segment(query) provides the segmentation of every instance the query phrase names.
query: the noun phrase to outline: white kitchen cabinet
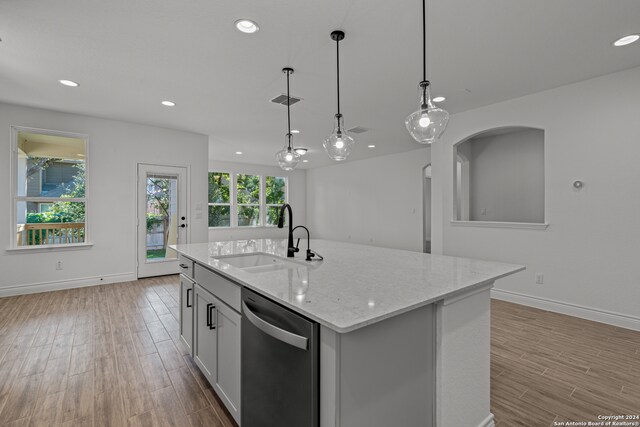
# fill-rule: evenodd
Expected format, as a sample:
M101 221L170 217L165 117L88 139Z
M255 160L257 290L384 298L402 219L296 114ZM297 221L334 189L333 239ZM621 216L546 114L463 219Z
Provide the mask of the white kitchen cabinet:
M196 363L236 421L240 424L240 362L241 358L240 349L240 341L241 315L236 312L197 283L195 287L194 312L194 332L193 357Z
M241 323L241 316L236 312L221 302L217 307L216 311L217 315L217 366L215 382L213 385L215 390L237 422L239 422L241 396L240 395L240 389L241 337L240 333Z
M215 383L217 363L216 364L217 352L217 333L215 323L215 309L216 302L214 297L208 292L198 285L195 286L194 315L194 334L193 357L196 363L200 368L205 376L212 385Z
M192 346L193 340L193 313L194 291L194 282L184 275L180 275L180 336L182 341L187 347L191 354L193 354Z

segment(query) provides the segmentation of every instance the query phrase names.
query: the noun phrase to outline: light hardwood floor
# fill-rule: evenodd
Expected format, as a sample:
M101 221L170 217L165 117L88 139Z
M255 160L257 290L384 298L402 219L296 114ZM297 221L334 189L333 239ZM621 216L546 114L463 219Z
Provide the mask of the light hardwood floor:
M548 426L561 421L598 421L598 415L640 415L640 332L630 330L515 304L492 300L491 384L491 407L499 427L524 426L528 427Z
M0 298L0 426L37 426L195 426L234 427L234 423L179 341L179 281L176 275L125 283L13 297ZM546 426L561 420L587 421L600 414L640 414L640 333L499 301L494 301L492 319L491 400L498 427L525 426L529 427Z
M132 282L4 298L0 298L0 425L23 426L197 426L230 427L235 425L179 340L179 276L168 276Z

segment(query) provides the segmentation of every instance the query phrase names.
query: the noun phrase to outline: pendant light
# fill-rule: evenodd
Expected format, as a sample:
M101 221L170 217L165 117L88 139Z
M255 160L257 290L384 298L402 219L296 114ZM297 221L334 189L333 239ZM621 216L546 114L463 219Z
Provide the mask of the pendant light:
M423 24L423 80L419 83L420 101L420 108L406 118L405 122L407 129L411 135L418 143L425 144L430 144L442 135L447 125L449 119L449 115L447 111L434 105L431 98L430 89L430 83L426 78L426 0L422 0Z
M336 41L337 63L337 113L335 116L335 123L333 133L325 138L323 142L324 149L329 157L334 160L339 161L345 160L350 153L355 142L353 138L345 132L343 118L340 112L339 60L339 42L344 39L345 35L343 31L336 30L331 33L331 39Z
M280 167L286 171L291 171L296 167L300 160L300 156L296 151L292 149L291 141L292 137L291 129L290 110L290 87L289 80L290 74L293 74L294 70L288 67L282 68L282 72L287 74L287 135L286 133L287 143L282 150L276 153L276 158Z

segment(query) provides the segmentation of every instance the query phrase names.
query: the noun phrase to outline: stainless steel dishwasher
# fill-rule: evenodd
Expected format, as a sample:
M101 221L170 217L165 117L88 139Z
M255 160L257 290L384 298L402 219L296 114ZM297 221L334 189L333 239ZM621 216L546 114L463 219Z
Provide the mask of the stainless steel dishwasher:
M242 427L319 427L319 328L318 324L250 290L242 288L241 374L241 419Z

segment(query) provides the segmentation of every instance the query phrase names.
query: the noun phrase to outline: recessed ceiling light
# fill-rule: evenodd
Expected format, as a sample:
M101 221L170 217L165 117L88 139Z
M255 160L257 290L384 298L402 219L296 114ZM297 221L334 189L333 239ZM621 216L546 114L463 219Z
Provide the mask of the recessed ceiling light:
M302 161L304 162L302 163L307 163L310 161L306 159Z
M162 101L161 104L165 106L172 107L176 105L175 102L170 101L166 100L164 101Z
M241 151L236 151L235 154L237 155L241 155L244 153Z
M301 156L306 154L308 150L307 148L299 147L295 148L294 147L294 151L298 154L301 155Z
M235 22L235 25L238 30L244 33L254 33L258 31L259 29L258 25L254 22L250 20L246 19L240 19Z
M436 102L442 102L446 100L446 98L442 96L440 96L433 98L433 101Z
M60 81L58 82L66 86L73 87L78 87L79 85L77 82L69 80L63 79L57 81Z
M628 45L635 42L640 39L640 35L638 34L633 34L622 37L614 42L613 45L617 47Z
M372 144L367 146L369 148L375 148L376 146Z
M301 132L298 130L294 130L296 129L290 131L292 132L290 133L294 134L298 134Z

